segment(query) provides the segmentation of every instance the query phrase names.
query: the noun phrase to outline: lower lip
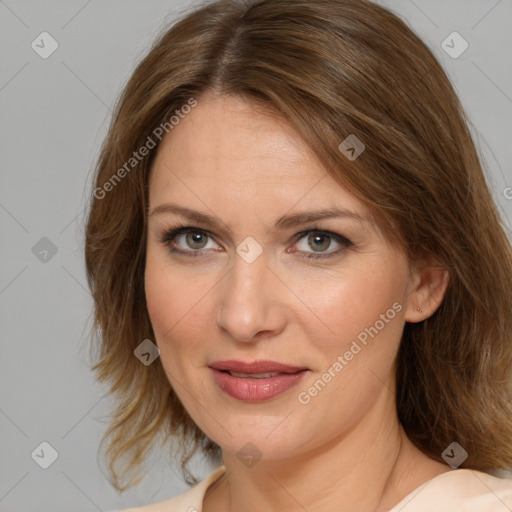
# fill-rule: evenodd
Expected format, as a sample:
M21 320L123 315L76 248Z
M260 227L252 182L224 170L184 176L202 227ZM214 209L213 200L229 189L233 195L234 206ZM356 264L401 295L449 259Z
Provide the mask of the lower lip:
M248 402L259 402L267 400L284 392L297 385L307 372L306 370L291 374L282 373L273 377L257 379L258 378L248 378L234 377L228 373L217 370L211 368L215 382L221 390L236 399Z

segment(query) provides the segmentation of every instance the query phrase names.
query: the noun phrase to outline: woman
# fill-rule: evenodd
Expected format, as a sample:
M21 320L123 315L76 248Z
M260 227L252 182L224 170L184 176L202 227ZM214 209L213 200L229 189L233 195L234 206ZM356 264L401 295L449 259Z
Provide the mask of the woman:
M491 473L512 467L511 349L512 315L512 249L485 181L462 107L445 73L423 42L397 17L377 4L359 0L262 0L251 2L218 0L192 12L161 36L131 77L121 97L100 157L86 231L86 265L95 304L95 327L99 333L99 357L93 368L119 401L106 435L111 483L120 491L137 483L136 473L157 441L172 441L173 455L180 455L184 474L195 487L182 495L138 511L356 510L361 511L500 511L512 508L512 481ZM188 474L187 462L197 450L219 467L199 483Z

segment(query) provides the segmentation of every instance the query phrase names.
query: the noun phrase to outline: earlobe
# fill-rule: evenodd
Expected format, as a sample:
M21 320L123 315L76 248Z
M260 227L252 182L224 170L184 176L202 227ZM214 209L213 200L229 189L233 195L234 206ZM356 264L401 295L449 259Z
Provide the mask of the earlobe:
M449 284L449 272L446 268L432 267L427 267L419 271L417 278L418 283L408 297L405 318L406 322L415 323L420 322L432 316L437 310L442 302Z

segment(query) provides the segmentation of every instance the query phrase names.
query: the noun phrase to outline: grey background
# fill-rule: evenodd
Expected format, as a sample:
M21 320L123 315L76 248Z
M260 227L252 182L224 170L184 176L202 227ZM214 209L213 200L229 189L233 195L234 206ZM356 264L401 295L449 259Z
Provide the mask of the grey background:
M119 496L105 479L96 456L110 402L88 369L86 337L92 303L86 284L83 259L83 213L96 157L107 128L113 102L138 61L162 26L199 2L151 0L76 0L70 1L0 0L0 129L1 151L0 224L1 228L0 305L1 344L0 377L0 511L107 511L160 501L188 489L173 465L167 463L164 455L155 454L149 476L139 487ZM511 33L512 0L389 0L380 2L401 15L433 49L446 68L476 128L472 130L488 169L488 180L507 227L511 227L512 209L511 135L512 93ZM449 57L440 45L452 31L459 32L470 46L457 60ZM48 59L42 59L30 45L43 30L49 32L58 43L58 48ZM58 459L47 469L42 469L30 456L44 440L58 452ZM43 263L32 251L48 244L47 237L58 251ZM205 476L212 470L199 460L196 464L199 477Z

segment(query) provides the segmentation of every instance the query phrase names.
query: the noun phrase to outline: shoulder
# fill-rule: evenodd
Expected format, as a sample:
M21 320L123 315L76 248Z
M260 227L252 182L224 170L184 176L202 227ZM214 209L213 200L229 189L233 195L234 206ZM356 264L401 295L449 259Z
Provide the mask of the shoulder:
M440 475L430 480L415 490L388 512L430 512L434 510L438 512L482 512L507 512L512 510L512 479L496 477L487 473L469 469L458 469Z
M140 507L113 511L111 512L201 512L204 496L208 487L221 477L225 472L225 466L220 466L203 480L193 487L184 493L164 501Z

